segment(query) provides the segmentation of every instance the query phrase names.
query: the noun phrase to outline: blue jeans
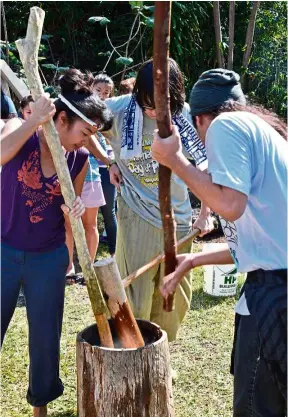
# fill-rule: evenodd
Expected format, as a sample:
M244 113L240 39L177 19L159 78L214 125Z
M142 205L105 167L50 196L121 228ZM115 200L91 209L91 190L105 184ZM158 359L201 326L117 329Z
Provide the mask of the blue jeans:
M106 205L101 207L101 212L103 216L107 237L109 251L110 255L115 253L116 245L117 225L116 212L115 214L116 208L116 197L117 193L116 189L114 185L110 183L110 177L109 172L107 168L100 168L99 170L101 177L102 187L106 201Z
M27 394L27 400L33 406L43 406L60 396L63 392L63 385L59 375L60 343L64 304L65 282L66 271L69 263L69 257L66 244L49 252L27 252L14 249L1 243L1 255L2 259L1 266L1 345L15 309L21 285L22 283L25 297L29 330L29 354L30 358L29 379L29 386Z

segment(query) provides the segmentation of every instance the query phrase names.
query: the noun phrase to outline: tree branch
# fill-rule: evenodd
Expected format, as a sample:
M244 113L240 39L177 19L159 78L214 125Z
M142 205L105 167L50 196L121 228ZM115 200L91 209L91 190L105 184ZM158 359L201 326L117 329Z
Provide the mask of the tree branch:
M246 48L244 53L243 58L242 66L246 69L248 66L249 61L251 54L252 46L254 37L254 33L256 20L257 12L260 6L260 1L254 1L250 16L246 34L245 46Z
M9 66L9 50L8 37L7 30L6 19L4 5L4 1L1 1L2 13L3 22L4 34L6 46L6 51L7 63Z
M221 22L220 19L220 10L219 1L213 1L213 9L214 25L215 29L216 45L216 49L217 59L218 65L222 68L224 68L224 58L220 46L222 42Z
M169 55L170 31L171 9L171 1L155 2L154 46L153 53L154 100L155 100L157 124L159 131L159 137L166 138L172 134L172 125L170 107L169 82L169 63L168 59ZM163 227L164 237L165 267L165 276L175 271L177 265L176 254L176 235L174 215L171 205L171 191L170 187L171 177L171 170L165 166L159 165L159 201ZM174 294L164 300L163 306L165 311L172 311L174 308Z
M229 41L228 60L228 66L227 64L228 69L232 70L233 68L233 63L234 43L234 38L235 18L235 1L230 1L229 8Z

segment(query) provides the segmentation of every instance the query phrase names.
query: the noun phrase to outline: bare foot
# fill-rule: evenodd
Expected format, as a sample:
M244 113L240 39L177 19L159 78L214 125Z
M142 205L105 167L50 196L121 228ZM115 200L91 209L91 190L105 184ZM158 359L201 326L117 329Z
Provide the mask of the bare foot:
M47 406L43 406L41 407L33 407L33 417L47 417Z

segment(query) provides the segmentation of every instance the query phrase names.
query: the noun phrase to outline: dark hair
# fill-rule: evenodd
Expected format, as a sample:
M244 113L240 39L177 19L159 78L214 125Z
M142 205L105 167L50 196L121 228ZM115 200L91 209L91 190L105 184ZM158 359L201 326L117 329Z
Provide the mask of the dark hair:
M28 105L29 105L30 102L34 102L32 95L28 95L28 96L23 97L20 102L20 109L22 109L22 110Z
M133 92L136 96L137 102L142 109L146 105L155 108L154 97L153 70L153 60L151 59L143 64L139 70L137 75L136 82L134 87ZM183 112L182 111L185 101L185 96L184 87L183 76L179 67L177 63L171 58L169 58L169 82L170 102L170 106L172 114Z
M249 112L258 116L267 123L273 128L287 141L287 126L285 122L276 114L270 111L259 105L252 104L248 104L244 105L232 100L228 100L222 104L219 108L214 110L209 113L216 117L222 113L229 112L242 111ZM192 119L195 127L195 115Z
M119 88L119 94L122 95L129 94L133 92L133 89L135 85L136 79L135 77L131 77L131 78L126 79L122 81L121 82Z
M114 92L114 83L112 79L106 74L105 73L101 73L101 74L96 75L94 79L93 87L94 87L99 83L105 83L111 87L111 91L110 96L112 96Z
M108 130L112 127L113 115L102 100L94 93L93 88L94 78L91 73L84 74L80 71L76 69L68 69L59 79L59 84L61 88L61 93L73 106L87 117L92 120L103 124L103 130ZM72 111L69 107L58 98L54 103L56 107L56 112L54 116L55 121L61 111L65 111L68 119L68 123L71 124L80 117Z

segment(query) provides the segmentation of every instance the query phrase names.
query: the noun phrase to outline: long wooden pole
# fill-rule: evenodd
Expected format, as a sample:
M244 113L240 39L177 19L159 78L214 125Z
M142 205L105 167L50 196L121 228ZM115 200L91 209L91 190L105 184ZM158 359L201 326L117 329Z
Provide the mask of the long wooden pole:
M160 138L168 138L172 133L172 127L170 107L169 82L169 64L168 59L169 55L170 33L171 7L171 1L155 1L155 8L154 38L153 61L154 95L157 123ZM171 205L171 193L170 189L171 175L171 170L165 166L159 165L159 201L163 227L164 237L165 267L165 276L176 270L177 265L176 254L176 235L174 215ZM174 308L174 296L172 293L164 302L163 307L165 311L172 311Z
M90 257L86 242L84 230L81 219L76 220L71 216L71 222L73 234L76 245L79 260L85 279L93 311L98 327L101 344L106 347L113 347L113 341L106 313L107 309ZM24 68L30 90L34 100L37 100L44 92L38 70L38 53L45 14L43 10L37 7L31 7L27 30L26 38L15 41ZM43 124L43 131L49 147L60 183L62 193L67 206L71 207L76 197L64 153L53 120Z
M125 278L122 282L123 282L125 288L127 287L139 277L154 267L165 261L165 253L162 253L157 256L153 258L150 262L143 266L138 269ZM198 229L194 229L191 233L187 235L177 242L177 250L181 249L183 247L188 243L195 239L202 232Z

